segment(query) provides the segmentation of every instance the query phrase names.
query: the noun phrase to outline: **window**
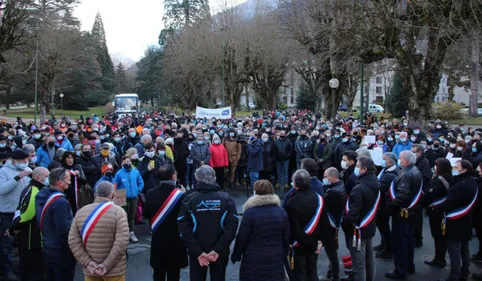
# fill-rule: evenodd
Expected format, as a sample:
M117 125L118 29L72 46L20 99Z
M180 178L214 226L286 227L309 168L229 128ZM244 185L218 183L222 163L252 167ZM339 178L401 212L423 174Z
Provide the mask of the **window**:
M376 77L376 84L382 84L382 78L383 77L380 76Z
M293 104L295 103L295 97L294 93L291 93L290 98L290 103Z
M376 94L382 94L382 87L376 87Z

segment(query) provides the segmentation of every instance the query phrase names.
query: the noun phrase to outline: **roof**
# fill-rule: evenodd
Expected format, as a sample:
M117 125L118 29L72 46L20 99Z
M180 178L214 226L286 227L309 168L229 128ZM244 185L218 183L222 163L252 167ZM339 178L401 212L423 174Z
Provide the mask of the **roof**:
M134 93L122 93L124 94L119 94L114 97L131 97L135 96L133 97L138 97L138 94Z

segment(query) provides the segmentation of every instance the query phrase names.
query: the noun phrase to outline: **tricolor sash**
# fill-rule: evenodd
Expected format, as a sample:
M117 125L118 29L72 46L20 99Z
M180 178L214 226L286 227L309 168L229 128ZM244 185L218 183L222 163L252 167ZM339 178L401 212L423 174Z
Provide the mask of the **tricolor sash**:
M155 231L167 216L177 203L184 193L178 189L176 187L170 194L168 198L165 201L151 220L151 228L152 232L156 232Z
M80 232L84 246L87 244L88 239L96 225L104 213L105 213L112 207L116 205L112 202L103 202L94 208L94 209L85 221Z
M478 188L474 197L470 204L465 207L461 208L451 211L445 213L445 217L446 219L455 220L460 218L468 214L475 203L478 196Z
M327 212L329 221L331 227L335 229L339 229L340 226L343 220L343 214L341 217L339 221L340 222L336 222L336 220L334 216L329 212Z
M385 168L383 169L382 170L379 174L377 178L379 179L377 180L381 180L381 179L384 174L386 169Z
M74 194L75 204L77 211L79 208L79 204L78 195L79 197L78 190L78 184L76 175L74 170L70 170L69 172L73 178L72 182L73 184L74 190Z
M353 236L353 247L355 247L359 250L360 250L361 244L361 230L366 227L372 222L376 215L379 204L381 199L381 194L379 190L376 200L374 204L368 213L366 214L358 225L353 225L355 226ZM348 209L349 211L349 206Z
M430 208L434 208L438 207L443 203L446 201L447 197L446 196L441 198L440 198L434 201L430 204L427 206Z
M40 218L39 227L40 230L42 230L42 226L44 218L44 216L48 208L58 199L64 196L64 194L59 192L54 192L48 199L45 204L45 205L42 210Z
M420 200L422 196L423 183L423 179L421 182L421 184L419 190L415 196L412 200L411 203L408 208L406 208L407 210L412 208L416 206ZM394 185L395 180L393 181L392 182L389 190L389 194L392 201L396 198L396 195Z
M318 194L316 194L317 196L318 202L316 210L314 215L310 221L306 227L305 225L304 231L307 235L311 235L313 233L317 226L322 214L324 202L322 197ZM300 244L296 241L294 241L292 247L295 248L300 246Z

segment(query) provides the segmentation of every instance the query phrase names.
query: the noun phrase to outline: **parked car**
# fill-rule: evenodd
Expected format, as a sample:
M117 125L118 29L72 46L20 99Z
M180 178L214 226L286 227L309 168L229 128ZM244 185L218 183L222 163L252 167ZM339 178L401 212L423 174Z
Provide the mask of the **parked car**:
M338 108L338 111L342 111L345 112L349 111L349 109L347 105L345 104L340 104Z
M384 108L381 106L377 104L369 104L368 111L368 112L373 113L382 113L384 112Z

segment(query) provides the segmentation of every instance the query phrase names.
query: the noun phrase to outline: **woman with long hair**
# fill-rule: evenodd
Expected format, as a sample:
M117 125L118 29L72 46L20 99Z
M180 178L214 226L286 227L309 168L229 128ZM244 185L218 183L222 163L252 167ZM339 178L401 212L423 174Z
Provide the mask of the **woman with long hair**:
M275 281L284 280L285 275L284 268L284 262L288 254L290 234L288 218L286 211L280 207L280 200L278 196L274 194L274 189L271 183L266 180L259 180L254 185L254 189L255 195L249 199L243 206L244 212L243 219L237 236L233 253L231 259L233 263L241 260L240 273L240 280L245 281Z
M445 258L447 250L446 238L442 232L441 224L445 214L437 209L443 201L446 196L447 196L450 184L452 180L452 167L450 161L444 158L440 158L435 161L435 171L434 178L432 179L429 192L424 195L423 200L423 207L427 208L427 215L428 213L432 237L434 238L435 246L435 257L429 261L425 261L425 264L437 267L446 267L446 262Z
M67 169L70 173L71 177L71 183L69 187L66 192L67 199L68 198L74 217L78 209L79 209L85 205L90 204L88 201L94 197L89 199L84 197L86 185L89 183L80 164L75 164L75 156L74 152L70 151L65 151L62 156L61 160L61 164L63 168Z

